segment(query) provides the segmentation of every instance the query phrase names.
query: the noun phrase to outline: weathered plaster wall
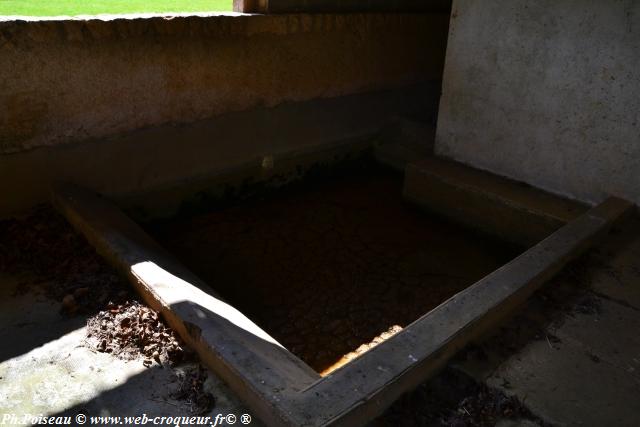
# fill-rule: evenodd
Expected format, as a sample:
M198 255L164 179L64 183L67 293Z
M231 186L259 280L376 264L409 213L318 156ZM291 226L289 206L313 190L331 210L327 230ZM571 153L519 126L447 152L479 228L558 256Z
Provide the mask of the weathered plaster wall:
M319 98L335 97L360 92L386 89L440 78L444 54L447 20L445 15L374 14L316 15L299 14L272 16L234 16L190 17L73 21L0 22L0 154L124 133L142 128L170 124L184 124L230 112Z
M82 142L49 146L0 156L0 218L17 214L47 200L50 188L56 181L73 182L109 196L146 217L172 215L184 201L222 196L229 186L239 188L248 180L254 182L297 175L320 163L327 163L370 147L381 128L395 116L417 117L423 120L433 120L438 91L430 85L390 91L375 92L286 104L271 108L259 108L222 115L187 125L163 125L111 137Z
M640 203L640 0L609 1L591 0L454 0L447 52L435 152L469 164L520 180L551 191L589 202L598 202L610 193Z
M50 185L59 180L71 181L108 195L136 209L169 215L183 200L203 194L216 196L229 185L240 185L247 179L266 179L279 174L293 175L300 170L370 146L378 131L396 115L427 121L435 117L445 50L449 15L368 14L316 15L301 14L270 16L199 16L137 19L0 22L0 217L16 214L47 200Z

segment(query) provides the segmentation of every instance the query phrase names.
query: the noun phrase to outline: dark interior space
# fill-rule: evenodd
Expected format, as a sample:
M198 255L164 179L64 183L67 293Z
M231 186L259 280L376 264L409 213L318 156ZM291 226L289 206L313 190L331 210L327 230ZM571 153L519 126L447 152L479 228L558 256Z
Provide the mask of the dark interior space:
M220 294L245 313L287 348L319 372L327 373L390 336L447 299L510 260L518 253L515 248L419 210L402 200L402 176L373 165L357 171L297 185L259 200L249 200L232 207L212 209L205 213L186 214L150 227L159 241Z

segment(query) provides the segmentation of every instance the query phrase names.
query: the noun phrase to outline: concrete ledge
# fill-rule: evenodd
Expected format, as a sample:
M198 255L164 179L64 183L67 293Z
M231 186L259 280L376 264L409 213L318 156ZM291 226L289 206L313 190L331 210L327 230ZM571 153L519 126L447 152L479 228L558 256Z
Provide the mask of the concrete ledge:
M214 292L174 260L134 223L107 201L77 187L59 186L53 192L53 202L77 229L84 234L103 256L126 275L151 306L161 311L170 324L198 353L205 364L221 376L264 421L275 426L363 425L379 414L399 396L429 378L459 350L503 320L570 260L580 255L620 217L632 211L633 205L623 200L612 198L574 220L517 258L426 314L401 332L349 364L322 378L239 312L215 296Z
M556 196L517 182L451 161L434 157L430 157L407 165L404 193L406 199L434 212L516 244L528 246L536 243L587 210L585 205Z
M57 180L81 184L92 191L107 195L129 210L135 210L140 218L174 214L183 201L193 199L196 194L215 197L225 191L228 186L240 185L246 180L260 181L299 168L305 170L316 162L332 160L371 145L382 127L395 115L417 115L428 119L437 107L437 81L430 84L406 87L398 90L373 92L328 99L322 99L232 113L182 126L170 125L136 131L109 138L37 149L8 155L0 155L0 194L4 195L0 208L0 218L18 213L47 200L50 186Z

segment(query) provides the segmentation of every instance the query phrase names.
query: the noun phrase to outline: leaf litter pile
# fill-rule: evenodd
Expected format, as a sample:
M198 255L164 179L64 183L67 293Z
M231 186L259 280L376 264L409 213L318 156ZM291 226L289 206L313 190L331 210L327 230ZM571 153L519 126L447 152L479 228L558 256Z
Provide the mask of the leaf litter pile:
M109 353L121 359L130 360L142 357L144 366L175 366L183 362L194 361L194 355L183 344L173 330L166 326L156 311L137 301L133 300L118 305L110 303L105 310L88 319L86 341L90 346L100 352ZM177 387L171 394L172 398L186 403L191 414L200 415L210 412L216 403L214 397L204 390L204 383L207 377L207 371L199 364L193 369L176 370Z
M168 364L174 365L185 360L186 351L174 332L164 324L157 312L134 300L119 305L109 304L106 310L100 311L97 315L90 317L87 323L87 341L96 349L101 352L110 353L120 358L130 360L143 357L145 366L150 366L155 363L162 365Z
M44 206L34 210L26 217L0 221L0 271L20 275L26 273L27 279L20 284L14 295L40 291L49 298L59 302L61 313L66 316L86 315L88 319L86 341L90 348L126 360L142 359L145 366L174 367L183 362L196 362L195 356L185 347L173 330L166 325L157 312L137 300L127 282L112 269L95 251L64 219L49 207ZM178 384L171 397L185 403L192 414L203 414L212 410L215 403L213 396L204 390L204 382L207 377L207 371L196 363L194 368L175 369L174 374Z
M105 353L110 353L119 358L129 360L143 358L143 363L147 368L153 365L164 366L175 366L183 362L194 361L194 355L183 344L173 330L166 326L156 311L134 300L121 304L109 304L106 310L101 311L87 321L87 343L96 350ZM210 412L216 403L212 395L204 390L204 383L207 378L207 371L199 364L193 369L181 369L176 371L177 384L170 396L174 399L186 403L191 414L200 415Z

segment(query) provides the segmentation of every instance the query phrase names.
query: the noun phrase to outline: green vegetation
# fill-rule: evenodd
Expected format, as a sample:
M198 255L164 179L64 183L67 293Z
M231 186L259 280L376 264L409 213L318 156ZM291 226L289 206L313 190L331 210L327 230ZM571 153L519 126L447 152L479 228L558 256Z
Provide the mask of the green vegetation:
M197 12L232 11L232 0L0 0L0 15L45 16L72 16L83 15L136 13Z

